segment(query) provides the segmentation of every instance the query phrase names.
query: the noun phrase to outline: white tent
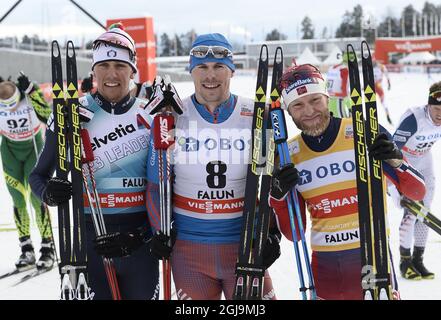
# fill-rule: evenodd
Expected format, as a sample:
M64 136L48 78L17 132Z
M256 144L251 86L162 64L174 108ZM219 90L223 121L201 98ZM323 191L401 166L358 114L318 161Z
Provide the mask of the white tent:
M334 46L327 58L323 61L322 65L332 66L337 64L342 63L343 59L343 55L342 51L338 46Z
M399 60L400 65L401 64L417 64L428 63L436 59L436 56L427 51L423 51L425 52L413 52L409 54L405 57Z
M302 53L296 60L297 65L303 64L307 64L307 63L315 65L319 65L322 63L318 59L312 52L309 48L310 47L306 47Z

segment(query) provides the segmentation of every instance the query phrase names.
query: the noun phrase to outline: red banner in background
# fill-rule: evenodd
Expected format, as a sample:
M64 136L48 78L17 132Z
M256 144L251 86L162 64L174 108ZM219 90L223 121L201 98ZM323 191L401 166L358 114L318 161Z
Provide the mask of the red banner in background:
M397 52L406 53L422 51L427 51L432 52L441 50L441 36L426 36L428 37L396 38L377 38L375 42L375 56L377 60L384 64L389 63L389 53Z
M153 28L153 17L143 17L141 18L132 18L116 19L106 20L107 27L114 23L120 22L124 25L126 33L129 33L134 40L136 45L138 74L135 79L136 82L143 82L148 81L152 82L156 76L156 63L154 62L156 55L156 46Z

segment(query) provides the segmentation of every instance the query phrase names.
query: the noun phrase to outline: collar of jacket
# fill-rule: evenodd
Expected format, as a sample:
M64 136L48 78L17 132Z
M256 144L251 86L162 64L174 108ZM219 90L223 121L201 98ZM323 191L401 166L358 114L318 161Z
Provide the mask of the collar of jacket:
M104 110L109 113L114 114L123 114L127 112L132 106L136 100L136 99L128 94L122 99L118 102L114 103L112 103L108 101L98 92L97 92L91 96L93 97L93 98L96 103Z

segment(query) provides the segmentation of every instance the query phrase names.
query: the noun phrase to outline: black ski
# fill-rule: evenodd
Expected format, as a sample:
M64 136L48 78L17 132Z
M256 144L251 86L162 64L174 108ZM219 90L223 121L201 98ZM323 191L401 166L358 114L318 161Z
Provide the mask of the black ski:
M359 218L360 244L362 268L361 272L363 293L365 299L392 299L391 284L391 275L387 234L386 229L383 176L382 163L368 156L367 149L379 133L380 127L378 121L375 88L372 64L372 58L367 43L363 40L362 45L363 92L365 109L363 114L361 87L358 65L355 51L352 45L347 46L352 106L352 116L354 132L354 142Z
M268 77L268 49L265 44L261 48L258 68L252 127L251 160L248 166L245 191L245 196L243 212L243 224L236 267L236 276L235 289L233 299L238 300L246 300L250 298L249 290L251 278L255 279L256 286L254 292L255 299L261 294L261 290L259 294L261 284L257 283L258 279L262 277L262 267L256 266L253 260L253 250L254 236L256 217L256 204L259 187L262 161L262 139L266 127L264 122L266 102L266 93Z
M423 223L425 224L434 231L440 235L441 235L441 220L431 213L430 210L423 205L419 202L411 200L407 198L403 198L400 203L409 210L408 211L417 217L423 218Z
M83 196L82 185L83 181L81 163L81 146L80 125L78 103L78 92L75 50L72 41L68 41L66 48L66 63L67 81L66 100L64 95L61 56L58 41L52 41L52 68L54 119L54 131L57 137L57 155L56 176L66 180L70 171L73 190L72 203L72 217L68 201L58 207L59 224L60 260L59 268L61 279L61 299L66 300L76 299L81 300L88 299L92 297L87 284L87 267ZM72 221L72 233L71 230L71 219Z
M270 117L269 109L267 106L265 114L264 127L267 131L262 133L262 145L261 150L262 154L261 158L266 160L263 164L260 184L259 201L258 209L256 213L258 214L255 229L256 230L254 242L253 264L256 268L260 268L259 272L251 275L250 280L250 286L249 299L256 300L262 299L265 270L263 266L263 249L268 237L272 209L269 206L268 200L270 188L271 178L274 168L274 163L276 148L272 131L272 123ZM279 78L281 77L283 70L283 59L280 46L276 51L273 66L272 80L270 90L270 104L278 103L280 98L277 87Z
M66 64L67 82L66 99L68 126L68 131L67 133L70 159L70 168L73 194L72 197L72 211L73 231L71 265L72 266L69 271L72 284L76 290L78 299L87 299L87 288L78 287L78 279L82 273L87 283L87 265L86 244L84 214L83 193L82 158L82 148L81 143L79 107L78 96L78 86L76 60L75 49L72 41L68 41L66 47Z
M371 235L371 208L369 204L370 199L369 182L368 161L366 145L365 122L363 112L362 95L359 69L356 54L353 46L349 44L347 47L348 59L349 77L351 93L352 111L352 118L354 134L354 146L355 154L356 174L357 192L358 202L361 262L362 269L361 273L363 294L367 299L374 296L373 284L370 283L373 273L372 267L373 265L373 251Z
M52 90L53 106L54 128L54 132L57 137L57 153L56 155L57 159L55 173L57 178L67 180L69 171L67 159L68 149L66 136L67 132L66 110L63 83L61 54L59 45L57 41L52 41L52 54L51 58L52 70ZM60 275L64 266L70 263L71 251L70 215L69 205L68 201L58 206L58 211L60 264L59 263Z
M381 160L376 160L371 156L369 156L370 187L372 212L372 218L374 245L374 259L375 281L376 289L374 293L374 299L386 300L391 300L392 296L390 263L389 254L389 248L387 235L386 214L385 205L384 178L382 164ZM366 136L366 146L369 148L379 133L380 128L378 120L378 116L376 100L375 84L371 53L367 42L362 41L362 64L364 87L365 109L366 120L365 124Z

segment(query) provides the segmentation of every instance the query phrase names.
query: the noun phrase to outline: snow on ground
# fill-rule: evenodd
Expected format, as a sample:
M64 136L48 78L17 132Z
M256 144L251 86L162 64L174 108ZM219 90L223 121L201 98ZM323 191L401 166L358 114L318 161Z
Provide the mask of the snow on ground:
M403 112L409 107L421 105L427 103L427 94L430 84L441 79L441 74L433 75L430 80L426 74L391 74L392 91L386 92L386 103L391 113L392 120L397 124ZM441 237L430 230L425 257L425 262L428 268L437 274L434 280L410 281L402 279L398 274L398 278L402 299L418 299L422 300L435 299L441 299ZM0 299L58 299L59 278L58 269L54 269L47 273L18 286L12 286L21 276L16 276L6 279L0 280ZM0 179L0 249L0 275L12 269L19 254L17 235L13 221L12 203L4 182L3 175ZM269 270L272 277L278 299L300 299L298 280L292 243L282 239L282 255ZM402 213L390 200L388 205L391 234L391 248L395 266L398 267L399 261L399 236L398 229ZM253 98L255 87L255 79L251 76L236 76L231 81L232 92L241 95ZM194 89L191 82L175 83L182 98L190 94ZM441 190L437 188L432 208L434 214L441 218L441 196ZM32 238L38 251L40 239L34 222L32 229ZM387 125L383 109L379 107L380 122L393 133L393 128ZM441 142L433 147L434 158L441 157ZM292 135L298 132L293 123L287 118L289 134ZM441 182L441 168L435 160L435 174ZM56 210L52 210L53 226L56 226ZM54 228L55 237L58 238L58 229ZM309 239L309 231L306 238Z

